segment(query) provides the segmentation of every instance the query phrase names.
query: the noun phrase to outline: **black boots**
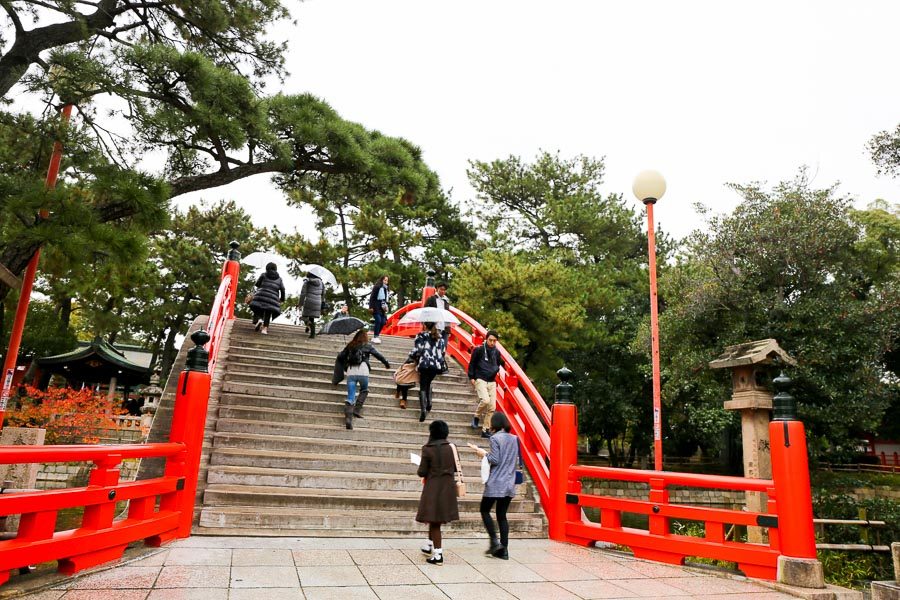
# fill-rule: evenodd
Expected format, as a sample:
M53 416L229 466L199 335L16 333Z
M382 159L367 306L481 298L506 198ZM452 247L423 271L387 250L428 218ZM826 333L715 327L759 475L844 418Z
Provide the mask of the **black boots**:
M426 408L427 400L426 393L422 391L419 391L420 409L419 422L424 422L426 415Z
M314 319L310 319L309 322L309 329L310 333L309 338L311 339L316 337L316 324Z
M503 547L498 538L495 537L490 539L490 545L488 549L485 553L487 555L492 555L496 552L503 548Z
M363 418L362 411L365 402L369 392L366 390L360 392L357 398L354 408L353 412L353 416L359 418Z
M353 406L349 404L345 403L344 406L344 411L345 425L346 429L351 430L353 429L352 421L353 417Z

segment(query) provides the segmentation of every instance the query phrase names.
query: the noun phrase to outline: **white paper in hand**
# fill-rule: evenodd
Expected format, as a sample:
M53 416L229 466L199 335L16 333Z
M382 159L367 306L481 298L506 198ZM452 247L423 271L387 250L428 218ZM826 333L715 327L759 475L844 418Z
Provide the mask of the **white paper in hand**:
M419 466L421 462L421 456L417 454L411 452L410 455L410 462L415 465Z
M490 473L490 464L488 460L487 456L482 458L481 465L481 479L483 483L486 483L489 477Z

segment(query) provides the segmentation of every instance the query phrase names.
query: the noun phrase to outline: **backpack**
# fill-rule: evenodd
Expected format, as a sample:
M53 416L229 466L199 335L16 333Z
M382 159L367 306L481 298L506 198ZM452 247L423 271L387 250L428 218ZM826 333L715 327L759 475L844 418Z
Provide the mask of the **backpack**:
M364 362L365 358L364 354L361 347L351 349L348 353L348 357L347 361L349 366L356 366L360 365Z

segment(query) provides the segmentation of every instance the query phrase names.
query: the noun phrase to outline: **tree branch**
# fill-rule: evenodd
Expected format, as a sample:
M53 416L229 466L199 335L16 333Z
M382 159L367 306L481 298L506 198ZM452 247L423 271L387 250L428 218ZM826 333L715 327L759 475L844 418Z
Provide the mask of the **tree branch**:
M12 87L18 83L32 64L39 60L41 52L57 47L90 39L98 30L113 26L118 0L102 0L95 12L87 16L76 12L73 20L63 23L57 23L27 31L17 31L16 39L7 53L0 57L0 95L5 97Z
M313 161L303 161L291 162L279 160L271 160L266 162L247 164L211 173L182 177L169 182L172 192L171 197L176 197L190 192L222 186L244 178L263 173L288 173L300 171L315 171L323 173L349 173L353 170L325 163Z

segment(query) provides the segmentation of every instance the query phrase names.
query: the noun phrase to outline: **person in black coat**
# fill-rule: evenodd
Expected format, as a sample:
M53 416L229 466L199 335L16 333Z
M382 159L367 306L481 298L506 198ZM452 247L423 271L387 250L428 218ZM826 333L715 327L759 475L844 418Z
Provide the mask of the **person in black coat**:
M316 334L315 327L315 319L322 316L322 312L323 302L325 294L325 286L322 279L312 273L308 273L302 287L299 302L302 313L301 318L307 321L307 326L310 332L310 338L315 338Z
M370 312L373 316L375 321L372 342L376 344L381 343L380 337L380 333L386 322L389 303L389 276L383 275L378 280L374 286L370 294L368 306Z
M268 327L272 319L281 314L281 303L285 300L286 294L283 282L277 271L277 265L271 262L266 265L266 270L258 279L255 285L256 290L249 305L253 313L253 322L257 331L267 335Z

